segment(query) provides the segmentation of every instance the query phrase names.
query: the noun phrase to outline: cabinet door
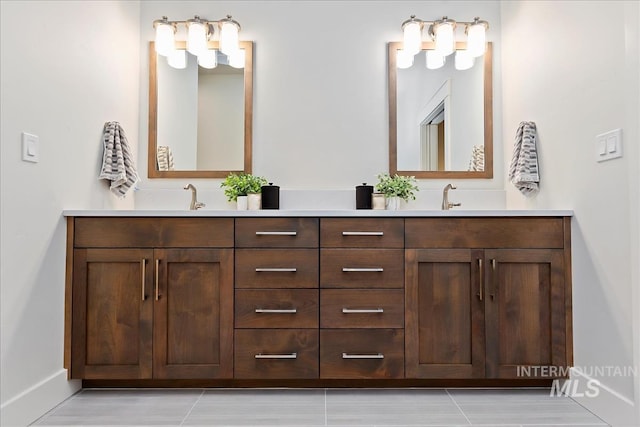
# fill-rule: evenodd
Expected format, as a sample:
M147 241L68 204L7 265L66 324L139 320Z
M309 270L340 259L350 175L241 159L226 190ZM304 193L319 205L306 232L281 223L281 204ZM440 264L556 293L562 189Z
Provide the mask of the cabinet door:
M154 285L154 325L153 358L154 378L174 378L187 379L210 378L231 378L233 368L233 251L229 249L155 249L154 254L157 281Z
M152 378L152 329L153 301L151 297L153 251L138 249L76 249L74 253L73 316L72 378L101 379L129 379Z
M406 335L405 348L406 378L482 378L485 373L484 322L482 285L483 252L464 249L421 249L406 251L405 331Z
M533 249L531 250L485 250L488 266L486 275L487 281L486 315L487 347L487 376L493 378L523 378L521 367L532 366L564 366L566 358L565 351L565 324L563 250L556 250ZM533 373L543 370L528 370Z

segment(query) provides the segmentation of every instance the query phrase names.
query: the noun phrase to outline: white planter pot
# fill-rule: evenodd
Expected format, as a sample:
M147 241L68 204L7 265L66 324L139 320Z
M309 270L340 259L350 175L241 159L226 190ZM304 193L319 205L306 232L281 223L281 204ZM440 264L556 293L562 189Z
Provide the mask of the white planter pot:
M386 210L399 210L400 208L400 198L396 196L392 197L390 197L386 198Z
M237 199L237 210L247 210L248 204L248 196L238 196Z
M248 200L248 210L260 210L261 208L261 195L262 194L258 193L247 194Z

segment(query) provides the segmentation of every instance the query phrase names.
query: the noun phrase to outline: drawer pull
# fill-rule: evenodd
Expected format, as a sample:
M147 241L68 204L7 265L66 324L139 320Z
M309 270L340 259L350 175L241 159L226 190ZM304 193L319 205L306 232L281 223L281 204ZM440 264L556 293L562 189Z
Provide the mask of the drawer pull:
M255 359L296 359L297 357L297 353L283 354L264 354L260 353L255 355Z
M295 272L298 270L295 268L256 268L255 271L258 272Z
M357 314L372 313L383 313L384 309L383 308L369 309L356 309L342 308L342 313L347 313L345 314L353 313Z
M258 313L279 314L293 314L297 313L297 309L293 308L294 309L268 309L256 308L254 313Z
M342 353L342 358L345 359L384 359L384 355L380 353L374 354L354 354Z
M380 231L372 232L361 231L363 232L346 231L343 231L342 234L344 236L383 236L384 232Z
M383 272L385 268L342 268L342 272Z
M298 232L294 231L256 231L255 234L259 236L263 236L261 235L268 236L296 236Z

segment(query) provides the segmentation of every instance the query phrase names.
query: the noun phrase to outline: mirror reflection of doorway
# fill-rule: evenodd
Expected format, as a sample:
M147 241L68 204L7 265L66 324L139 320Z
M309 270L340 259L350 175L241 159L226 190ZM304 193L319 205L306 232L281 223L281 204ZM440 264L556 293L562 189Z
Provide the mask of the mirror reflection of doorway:
M421 164L422 170L439 171L445 170L445 103L443 101L429 114L421 124L420 134L421 138Z

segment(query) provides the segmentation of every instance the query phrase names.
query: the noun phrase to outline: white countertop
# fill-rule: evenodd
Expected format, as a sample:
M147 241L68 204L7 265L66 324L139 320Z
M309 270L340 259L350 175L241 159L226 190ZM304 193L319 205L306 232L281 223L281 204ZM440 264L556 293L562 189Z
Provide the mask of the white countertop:
M448 211L436 210L399 210L395 211L381 210L264 210L248 211L226 210L208 210L204 209L195 211L185 210L63 210L63 216L68 217L402 217L531 217L560 217L573 216L573 210L457 210L453 209Z

